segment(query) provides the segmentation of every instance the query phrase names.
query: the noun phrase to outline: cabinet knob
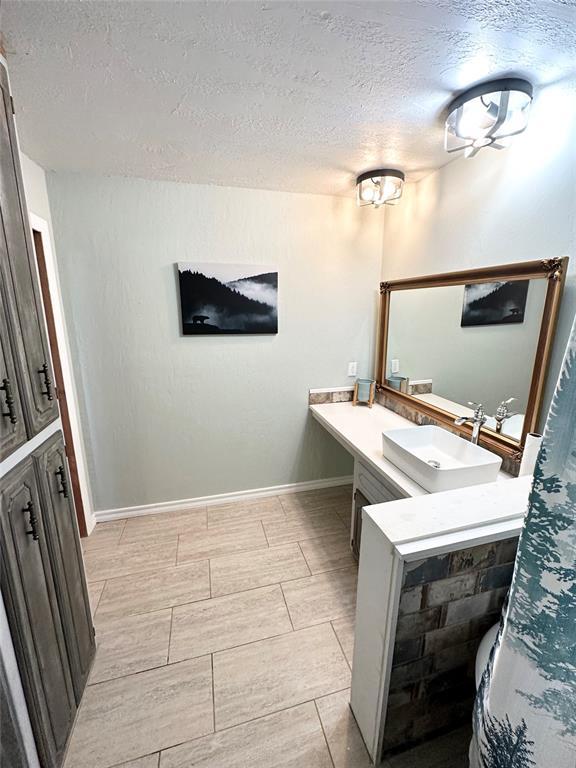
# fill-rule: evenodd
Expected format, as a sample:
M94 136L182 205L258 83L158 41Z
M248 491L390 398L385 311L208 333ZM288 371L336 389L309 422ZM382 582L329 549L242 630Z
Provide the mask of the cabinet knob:
M33 541L39 541L39 536L37 526L38 521L34 511L34 504L31 499L23 509L23 513L28 513L29 517L30 530L26 530L26 534L32 536Z
M48 365L45 361L38 373L43 377L43 381L45 389L41 391L41 394L46 397L50 401L52 401L54 396L52 382L50 378L49 373Z
M64 498L68 498L69 494L67 477L66 476L65 470L63 465L60 465L55 472L55 476L59 477L60 483L60 487L57 492L62 495Z
M5 418L8 418L11 424L16 424L18 420L16 414L14 403L15 402L13 396L10 381L8 378L3 378L0 388L5 394L5 403L8 411L2 411L1 415Z

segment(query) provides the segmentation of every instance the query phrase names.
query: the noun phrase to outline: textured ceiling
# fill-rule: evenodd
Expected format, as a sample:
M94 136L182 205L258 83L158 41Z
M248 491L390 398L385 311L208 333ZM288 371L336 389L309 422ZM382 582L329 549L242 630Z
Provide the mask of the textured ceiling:
M34 159L47 168L193 182L334 194L351 194L355 174L378 165L401 167L413 181L446 162L440 113L455 92L488 76L514 73L528 76L539 89L572 78L576 67L576 7L572 0L412 0L316 2L252 1L173 2L3 1L0 21L9 65L22 147Z

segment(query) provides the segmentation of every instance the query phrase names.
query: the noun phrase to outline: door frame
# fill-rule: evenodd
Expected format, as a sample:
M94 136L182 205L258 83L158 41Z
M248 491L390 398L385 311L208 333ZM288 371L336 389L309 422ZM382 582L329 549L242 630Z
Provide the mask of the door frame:
M48 221L29 210L29 218L38 274L42 295L48 335L66 450L79 530L81 537L87 536L95 526L94 510L87 466L81 423L67 331L57 267L52 246L51 230Z

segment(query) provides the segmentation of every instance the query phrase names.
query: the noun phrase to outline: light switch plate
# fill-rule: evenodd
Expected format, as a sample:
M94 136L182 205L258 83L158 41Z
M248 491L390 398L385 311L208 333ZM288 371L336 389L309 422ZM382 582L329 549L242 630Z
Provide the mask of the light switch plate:
M348 375L349 377L353 377L357 376L357 369L358 365L357 362L349 362L348 367Z
M400 363L399 359L392 359L391 362L391 370L392 374L396 374L399 373L400 367Z

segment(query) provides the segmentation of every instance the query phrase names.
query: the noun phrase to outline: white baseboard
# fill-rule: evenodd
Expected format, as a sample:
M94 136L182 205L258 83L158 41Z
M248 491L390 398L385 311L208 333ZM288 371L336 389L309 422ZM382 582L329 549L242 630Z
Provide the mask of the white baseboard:
M175 512L201 506L210 506L256 498L280 495L352 484L353 476L342 476L340 477L294 483L222 494L136 506L95 511L94 515L97 522L102 522L172 511Z

